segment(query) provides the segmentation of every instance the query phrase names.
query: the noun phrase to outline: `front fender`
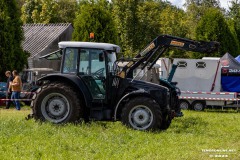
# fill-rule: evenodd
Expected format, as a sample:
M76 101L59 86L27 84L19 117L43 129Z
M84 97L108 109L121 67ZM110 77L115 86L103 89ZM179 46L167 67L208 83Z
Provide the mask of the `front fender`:
M138 89L140 90L133 91L128 93L121 98L115 107L114 112L114 121L118 120L117 119L117 113L120 105L122 101L130 97L135 96L133 97L140 96L144 96L142 95L147 96L153 98L148 92L142 89Z
M62 82L63 82L70 85L71 86L79 92L84 100L86 107L91 107L92 103L91 105L92 99L91 94L84 83L81 78L76 75L62 74L49 74L37 80L38 82L43 81L50 81L50 83L55 81Z

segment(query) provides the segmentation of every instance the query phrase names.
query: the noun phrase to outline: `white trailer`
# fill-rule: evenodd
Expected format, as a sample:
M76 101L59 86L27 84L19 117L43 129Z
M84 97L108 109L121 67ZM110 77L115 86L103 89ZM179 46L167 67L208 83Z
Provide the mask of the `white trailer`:
M186 109L203 110L206 106L210 106L215 107L213 106L230 107L239 107L238 103L240 99L238 99L238 93L234 92L226 92L222 91L221 82L221 69L220 58L214 58L192 59L174 59L172 63L168 58L163 58L158 60L157 64L161 65L160 66L160 72L161 78L166 78L171 69L171 63L178 65L172 81L178 83L177 86L181 91L181 95L179 96L180 102L180 106L182 109Z

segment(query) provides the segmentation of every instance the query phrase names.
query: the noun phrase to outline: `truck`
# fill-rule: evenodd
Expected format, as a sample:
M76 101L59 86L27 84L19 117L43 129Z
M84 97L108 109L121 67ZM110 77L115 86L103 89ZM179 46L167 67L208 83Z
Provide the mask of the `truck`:
M50 73L57 72L50 68L27 68L29 69L24 69L20 74L22 82L22 91L20 95L20 99L23 99L23 101L25 104L26 105L30 105L33 94L39 87L37 84L37 79L38 79L43 76Z
M176 58L172 61L167 58L160 58L157 62L160 66L161 78L166 78L171 69L172 64L177 65L176 71L173 77L173 81L177 82L178 87L181 91L181 95L179 97L179 105L181 109L192 109L198 111L203 111L206 107L217 108L231 107L238 108L239 106L239 98L238 92L234 91L224 90L224 87L222 85L222 69L221 58L217 57L204 57L201 59L188 59Z
M178 109L178 91L163 85L156 84L136 79L139 73L133 76L133 71L141 65L141 72L148 66L149 71L167 49L174 48L183 49L191 51L211 53L217 51L219 46L218 42L201 42L168 35L161 35L156 38L140 52L120 70L118 66L117 54L120 54L120 47L114 44L90 42L59 42L59 46L60 50L42 57L48 59L61 59L61 66L60 73L49 74L37 80L40 87L33 96L31 104L32 112L29 116L37 120L45 121L49 121L56 124L60 123L75 122L81 120L90 121L88 120L105 121L121 121L124 125L137 130L164 130L168 128Z

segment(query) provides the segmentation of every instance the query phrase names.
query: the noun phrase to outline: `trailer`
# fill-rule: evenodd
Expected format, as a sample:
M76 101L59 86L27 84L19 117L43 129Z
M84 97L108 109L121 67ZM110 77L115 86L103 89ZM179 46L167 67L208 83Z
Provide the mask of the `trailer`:
M224 91L222 87L221 81L222 67L221 62L221 58L213 58L205 57L202 59L183 59L177 58L173 60L166 58L160 58L156 63L160 65L160 78L167 79L168 76L171 69L172 63L178 66L173 76L172 81L177 83L177 87L181 90L181 94L179 97L180 101L179 104L182 109L191 109L199 111L203 110L207 107L234 107L238 109L240 100L238 92L234 92Z

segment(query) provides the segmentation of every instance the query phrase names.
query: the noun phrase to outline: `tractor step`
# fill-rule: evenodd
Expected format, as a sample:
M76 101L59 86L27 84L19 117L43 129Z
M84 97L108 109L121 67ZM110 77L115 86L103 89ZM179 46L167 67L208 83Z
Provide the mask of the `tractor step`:
M100 120L111 120L112 118L112 110L106 108L100 107L102 108L95 108L90 110L90 119L102 121Z

